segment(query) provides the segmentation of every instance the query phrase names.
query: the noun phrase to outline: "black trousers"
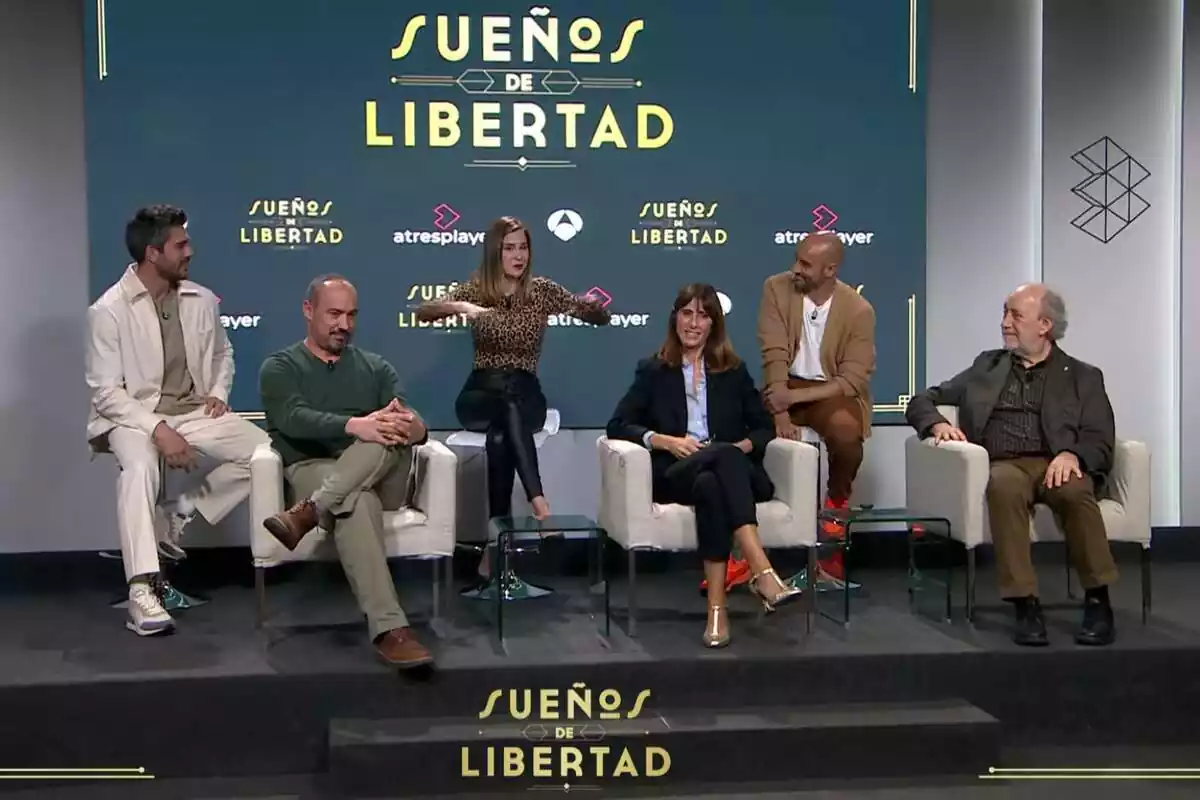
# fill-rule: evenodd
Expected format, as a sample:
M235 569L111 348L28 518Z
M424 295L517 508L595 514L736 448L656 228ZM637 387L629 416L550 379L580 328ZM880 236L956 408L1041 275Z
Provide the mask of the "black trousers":
M757 524L756 503L770 501L775 487L765 475L755 475L755 469L747 455L731 443L712 443L693 455L672 464L661 477L659 496L662 501L693 506L695 511L699 556L706 561L725 561L731 553L733 533L740 526Z
M456 401L456 414L464 430L486 434L486 446L489 517L510 517L514 476L519 476L528 500L543 494L533 434L544 426L547 408L537 375L518 369L477 369L470 374Z

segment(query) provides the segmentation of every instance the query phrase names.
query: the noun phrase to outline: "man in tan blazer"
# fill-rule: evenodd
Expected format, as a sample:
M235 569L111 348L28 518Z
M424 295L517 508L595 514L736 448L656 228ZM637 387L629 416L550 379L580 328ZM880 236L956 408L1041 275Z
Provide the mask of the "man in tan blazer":
M848 508L852 486L863 459L863 445L871 430L871 403L869 380L875 369L875 313L870 303L837 277L845 247L835 234L810 234L797 245L794 264L789 271L773 275L765 281L758 319L758 336L762 353L765 402L775 421L777 436L799 440L802 426L813 429L825 442L829 463L826 508ZM844 576L840 559L821 563L826 573L839 580ZM829 525L826 532L839 536L840 526Z

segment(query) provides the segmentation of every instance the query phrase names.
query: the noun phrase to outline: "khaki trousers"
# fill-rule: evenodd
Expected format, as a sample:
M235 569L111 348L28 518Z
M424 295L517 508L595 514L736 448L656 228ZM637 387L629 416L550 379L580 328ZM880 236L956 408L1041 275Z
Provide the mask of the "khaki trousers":
M1057 488L1047 489L1043 482L1050 459L1042 457L1025 457L992 461L986 493L990 527L996 557L1000 594L1003 599L1038 596L1036 576L1032 563L1030 543L1030 528L1033 506L1041 502L1051 509L1066 540L1070 555L1085 590L1115 583L1117 574L1091 477L1073 478Z
M398 510L405 502L413 456L411 447L392 447L356 441L336 459L313 459L295 463L286 469L286 477L297 498L311 497L332 519L332 532L341 563L360 608L367 617L372 640L390 630L408 626L408 620L398 600L383 541L383 510Z

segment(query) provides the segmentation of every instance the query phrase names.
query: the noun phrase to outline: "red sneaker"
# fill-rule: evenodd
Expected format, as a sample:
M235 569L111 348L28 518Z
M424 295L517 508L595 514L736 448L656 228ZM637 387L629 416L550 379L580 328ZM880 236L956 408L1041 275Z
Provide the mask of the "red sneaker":
M822 531L827 538L840 539L844 538L845 534L845 524L831 520L825 520L821 522ZM848 499L836 500L827 497L824 504L824 510L844 510L849 508L849 504Z
M725 589L727 593L737 586L748 582L751 576L748 562L744 560L736 560L730 555L727 565L725 584ZM708 581L703 579L700 585L700 594L707 597Z
M819 570L830 577L840 581L845 581L845 574L842 550L837 550L831 556L818 562Z

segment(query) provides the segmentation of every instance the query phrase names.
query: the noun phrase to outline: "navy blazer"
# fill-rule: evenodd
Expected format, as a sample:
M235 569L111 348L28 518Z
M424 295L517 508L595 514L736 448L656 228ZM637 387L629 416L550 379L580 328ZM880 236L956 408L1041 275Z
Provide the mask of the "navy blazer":
M687 435L687 404L682 366L671 367L655 356L639 362L633 383L622 398L606 428L607 438L625 440L641 444L647 432L679 437ZM723 372L708 371L706 392L708 428L711 441L733 443L749 438L753 446L748 456L756 480L768 479L761 465L767 445L775 436L773 420L766 409L763 400L744 363ZM668 451L656 450L651 452L653 474L656 484L677 459Z

